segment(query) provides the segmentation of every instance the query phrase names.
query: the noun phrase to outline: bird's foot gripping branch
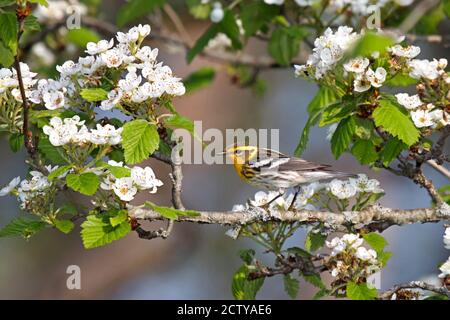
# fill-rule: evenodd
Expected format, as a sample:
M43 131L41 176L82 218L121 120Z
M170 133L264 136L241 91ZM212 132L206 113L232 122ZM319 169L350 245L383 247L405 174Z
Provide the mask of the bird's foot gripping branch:
M313 49L305 64L296 66L295 74L313 81L321 88L308 107L309 117L296 152L299 156L306 146L310 129L315 125L328 127L332 153L337 158L348 151L362 164L409 178L429 193L433 203L432 208L407 210L384 208L376 203L384 193L377 181L364 176L302 186L300 192L275 199L276 194L257 193L247 204L235 206L230 212L204 212L185 209L182 200L182 165L171 153L178 145L169 139L174 128L193 129L192 122L179 114L172 103L173 98L185 95L185 86L169 67L158 60L158 49L148 46L149 25L139 25L125 31L87 17L84 22L113 39L87 42L84 56L57 65L57 78L39 77L22 60L21 37L40 28L27 1L0 2L0 63L6 67L0 70L0 129L8 134L12 150L17 151L25 144L29 171L24 179L17 177L0 190L0 195L16 195L24 215L15 219L1 229L0 236L21 236L27 239L45 228L54 228L64 233L71 232L76 222L81 222L81 237L85 248L95 248L120 239L134 230L141 239L168 238L177 222L207 223L228 226L231 238L249 237L274 256L274 265L266 266L252 249L240 252L243 264L233 277L232 292L239 299L255 298L266 277L282 275L287 294L296 298L301 277L318 288L316 297L329 296L356 299L442 299L449 298L450 260L440 266L439 281L434 285L418 282L401 284L381 293L367 282L385 266L392 254L386 250L387 241L379 234L389 226L450 220L448 189L438 190L423 171L423 164L429 164L443 175L450 177L443 165L450 159L443 150L450 131L449 98L449 79L446 59L417 59L421 49L387 33L366 31L356 33L351 27L333 26L344 14L348 24L359 20L350 18L355 11L367 18L371 12L348 5L342 7L328 6L329 1L285 1L259 1L247 5L237 0L225 7L190 1L189 6L199 17L210 14L214 23L194 45L170 5L163 8L188 43L172 39L165 44L181 46L187 53L188 63L198 55L231 64L227 69L242 87L259 85L258 73L263 69L289 66L298 55L301 41ZM130 204L139 192L154 193L162 186L161 177L150 168L136 165L151 157L171 166L172 207L164 207L148 201L141 205ZM268 42L268 51L275 62L256 62L240 51L250 38ZM308 230L304 246L287 247L287 242L302 226ZM120 25L142 16L131 2L120 14ZM65 201L59 195L64 192L74 192L89 199L85 206ZM143 220L165 220L168 226L155 230L143 228ZM60 21L37 37L40 41L63 25ZM390 9L408 12L402 1L391 1L396 4ZM201 81L211 78L211 71L190 77ZM400 29L406 32L417 12L412 9L412 15ZM444 239L445 247L450 248L450 229L446 228ZM403 88L408 85L415 85L415 95L406 94ZM254 166L252 174L261 179L261 172ZM333 17L324 23L321 17L324 13ZM215 48L221 40L228 39L227 45ZM331 274L331 282L324 281L326 272ZM318 167L303 170L310 175ZM266 180L265 187L278 179ZM281 177L272 171L272 178ZM318 39L308 39L314 33Z

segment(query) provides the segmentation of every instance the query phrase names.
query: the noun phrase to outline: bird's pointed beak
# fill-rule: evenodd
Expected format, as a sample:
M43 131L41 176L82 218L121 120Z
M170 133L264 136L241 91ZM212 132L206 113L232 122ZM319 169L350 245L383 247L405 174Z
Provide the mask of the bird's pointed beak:
M225 151L217 153L217 155L224 155L228 153Z

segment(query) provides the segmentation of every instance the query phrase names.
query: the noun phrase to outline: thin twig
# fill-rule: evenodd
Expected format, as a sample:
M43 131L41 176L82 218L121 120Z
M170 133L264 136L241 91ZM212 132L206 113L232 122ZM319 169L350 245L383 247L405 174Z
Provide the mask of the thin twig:
M425 291L429 291L442 295L446 296L450 298L450 290L449 290L445 287L440 287L436 286L420 281L414 281L412 282L396 285L392 288L379 295L379 299L382 299L387 300L391 299L394 294L401 290L406 289L420 289Z
M411 12L403 21L399 27L399 29L403 34L407 34L410 30L414 28L414 27L422 17L426 15L429 11L439 4L441 2L438 0L423 0L417 4Z

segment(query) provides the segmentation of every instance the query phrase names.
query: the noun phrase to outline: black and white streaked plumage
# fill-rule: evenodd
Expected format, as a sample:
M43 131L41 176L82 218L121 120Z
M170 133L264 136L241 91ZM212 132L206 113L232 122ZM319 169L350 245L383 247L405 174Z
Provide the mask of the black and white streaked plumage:
M238 174L245 182L258 188L270 190L283 190L289 188L320 181L328 181L334 179L343 179L356 176L357 175L332 170L331 166L312 162L299 158L291 157L273 150L259 148L252 146L234 146L227 149L226 153L233 161L234 166Z

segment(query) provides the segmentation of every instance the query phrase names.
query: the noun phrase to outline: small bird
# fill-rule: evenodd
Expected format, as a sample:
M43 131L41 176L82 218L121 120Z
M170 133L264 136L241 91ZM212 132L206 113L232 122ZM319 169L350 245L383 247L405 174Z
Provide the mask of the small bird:
M283 190L294 187L299 187L304 184L308 184L313 182L324 181L335 179L343 179L351 177L356 177L357 175L343 172L333 171L330 165L319 164L295 157L291 157L273 150L261 148L254 146L233 146L226 149L225 153L233 162L234 167L239 176L247 183L255 187L268 190L284 192Z

